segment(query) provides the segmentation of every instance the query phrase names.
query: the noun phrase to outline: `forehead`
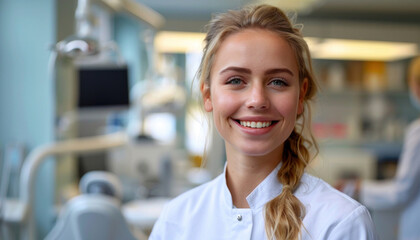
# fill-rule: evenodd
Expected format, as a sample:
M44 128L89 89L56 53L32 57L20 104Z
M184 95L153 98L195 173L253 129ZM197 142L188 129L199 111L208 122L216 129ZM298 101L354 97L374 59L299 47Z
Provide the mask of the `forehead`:
M297 71L298 69L295 54L293 50L283 36L278 33L272 31L261 29L246 29L227 36L220 45L215 55L212 70L216 70L227 65L236 65L253 69L260 70L270 68L286 67L298 75Z

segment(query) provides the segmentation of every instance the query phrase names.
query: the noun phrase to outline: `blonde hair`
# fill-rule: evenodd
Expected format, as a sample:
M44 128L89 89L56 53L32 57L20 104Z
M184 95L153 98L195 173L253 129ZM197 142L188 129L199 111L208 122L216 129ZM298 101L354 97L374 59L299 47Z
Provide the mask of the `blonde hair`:
M215 55L220 45L227 36L245 29L256 28L267 30L277 33L287 41L295 54L299 71L299 80L301 84L307 78L308 88L304 100L305 111L300 116L294 130L284 144L282 166L277 175L278 180L283 186L281 194L267 203L265 207L265 223L266 233L269 239L299 239L301 236L302 220L305 214L305 209L303 204L292 194L297 188L306 167L311 158L310 148L314 147L317 153L318 149L317 144L310 130L310 121L311 115L309 101L313 99L317 91L317 86L313 73L309 49L300 32L300 28L294 27L287 16L279 9L275 7L267 5L259 5L255 6L249 6L240 10L232 11L218 15L211 20L208 27L202 59L197 74L201 87L210 86L210 74ZM309 137L305 138L303 133L305 129L309 133Z
M420 84L420 56L418 56L414 58L410 61L408 72L408 80L414 83L419 84Z

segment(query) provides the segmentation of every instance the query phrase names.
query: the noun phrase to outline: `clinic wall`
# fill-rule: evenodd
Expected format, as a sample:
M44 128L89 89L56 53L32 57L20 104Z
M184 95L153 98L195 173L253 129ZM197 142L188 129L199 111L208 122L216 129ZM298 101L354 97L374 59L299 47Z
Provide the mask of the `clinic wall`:
M136 19L128 15L122 14L117 14L114 16L113 27L114 39L119 47L121 54L128 66L129 70L129 76L130 86L132 86L139 81L144 80L146 70L148 67L147 54L143 40L143 32L147 27L143 25Z
M52 98L53 86L48 77L49 46L55 42L55 0L40 0L36 1L24 0L0 0L0 135L0 144L2 155L6 144L15 143L22 143L28 151L42 144L48 143L53 140L53 122L54 106ZM53 162L50 161L42 165L37 175L36 190L36 221L40 239L51 226L51 216L53 188Z

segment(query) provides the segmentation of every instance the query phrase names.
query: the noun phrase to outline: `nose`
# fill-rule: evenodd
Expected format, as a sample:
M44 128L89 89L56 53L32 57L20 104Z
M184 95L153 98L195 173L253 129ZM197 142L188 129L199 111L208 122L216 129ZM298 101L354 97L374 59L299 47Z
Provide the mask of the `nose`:
M266 92L264 87L255 85L250 90L246 104L247 108L259 110L261 110L269 108L269 100Z

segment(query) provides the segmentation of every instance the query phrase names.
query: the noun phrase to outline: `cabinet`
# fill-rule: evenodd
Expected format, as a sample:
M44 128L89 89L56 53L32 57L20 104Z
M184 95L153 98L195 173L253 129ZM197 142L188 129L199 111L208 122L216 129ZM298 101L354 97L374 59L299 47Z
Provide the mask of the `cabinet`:
M406 80L406 69L408 65L408 59L395 62L366 62L346 61L314 60L314 67L320 86L320 91L313 105L313 131L321 146L321 151L327 154L338 149L355 149L368 152L374 156L376 163L374 178L381 179L392 177L395 172L397 162L401 151L405 129L419 114L410 103Z
M403 138L405 127L416 117L417 113L410 103L406 81L407 60L389 63L383 62L328 61L324 60L314 60L314 67L320 85L320 91L314 103L313 126L314 133L320 140L322 144L345 144L358 145L378 143L400 143Z

